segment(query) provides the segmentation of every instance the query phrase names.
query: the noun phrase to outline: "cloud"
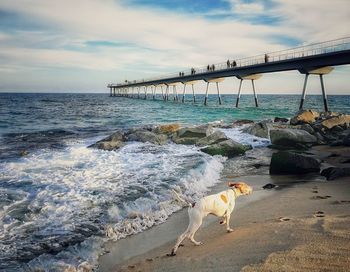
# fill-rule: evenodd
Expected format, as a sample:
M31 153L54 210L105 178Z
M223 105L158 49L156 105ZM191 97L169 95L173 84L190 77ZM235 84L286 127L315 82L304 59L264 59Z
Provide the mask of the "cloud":
M347 0L321 1L311 0L305 1L275 0L275 6L268 6L262 1L248 2L240 0L230 0L232 9L227 11L214 10L218 16L214 21L206 17L213 9L202 15L176 11L135 5L129 6L126 1L102 0L48 1L44 0L8 1L0 0L0 10L16 15L23 21L34 21L41 26L39 30L17 29L0 29L0 80L6 80L6 74L17 70L21 77L46 68L48 77L52 68L52 82L56 81L57 69L74 69L81 74L95 71L99 77L101 71L113 74L112 80L121 81L127 78L132 79L136 76L146 77L150 75L173 72L187 68L200 66L223 61L288 48L288 41L302 40L308 42L320 41L346 35L346 26L350 18ZM274 23L265 22L256 23L256 18L260 16L269 17ZM229 17L219 16L224 12L233 14Z

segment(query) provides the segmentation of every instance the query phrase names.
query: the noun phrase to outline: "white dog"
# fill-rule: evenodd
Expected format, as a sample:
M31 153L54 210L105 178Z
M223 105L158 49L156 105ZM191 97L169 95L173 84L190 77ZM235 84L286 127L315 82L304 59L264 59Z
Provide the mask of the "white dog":
M219 217L224 217L220 224L226 224L226 229L228 233L234 231L229 227L230 216L235 206L235 200L238 196L252 194L252 188L243 182L239 182L231 183L231 181L228 185L230 187L228 190L212 195L207 196L202 198L196 203L190 203L181 198L175 191L172 191L176 199L181 202L189 206L188 212L189 216L189 224L185 232L178 237L177 241L170 254L167 255L171 256L175 256L178 248L181 243L185 238L189 238L195 245L201 245L203 242L198 242L194 239L194 235L201 225L204 217L210 214L215 215Z

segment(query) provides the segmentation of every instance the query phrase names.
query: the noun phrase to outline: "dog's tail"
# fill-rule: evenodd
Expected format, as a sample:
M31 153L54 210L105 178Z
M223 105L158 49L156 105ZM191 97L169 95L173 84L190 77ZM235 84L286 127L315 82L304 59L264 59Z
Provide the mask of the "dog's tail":
M172 189L171 191L174 199L175 200L185 206L192 207L193 207L193 204L187 201L181 197L180 196L176 191Z

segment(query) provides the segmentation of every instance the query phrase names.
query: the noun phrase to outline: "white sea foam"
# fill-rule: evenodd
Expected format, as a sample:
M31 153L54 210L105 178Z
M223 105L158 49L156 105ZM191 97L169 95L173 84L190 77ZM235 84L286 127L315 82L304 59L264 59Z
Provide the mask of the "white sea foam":
M0 181L5 182L8 189L16 193L15 200L0 207L1 214L0 227L0 256L16 269L16 261L33 253L34 259L22 268L26 270L37 268L50 268L58 271L71 267L77 267L84 261L95 264L98 256L102 251L101 245L104 241L104 232L115 240L144 230L154 225L164 222L170 214L180 208L172 202L170 188L180 187L188 198L195 200L202 196L208 189L218 181L224 157L212 157L202 153L195 147L170 144L163 146L139 143L131 143L117 151L108 151L89 149L82 145L72 146L62 151L48 150L29 155L16 162L8 162L0 165ZM59 253L54 255L43 253L47 248Z
M221 128L217 130L219 130L225 133L227 137L228 137L239 143L244 144L250 145L254 148L258 147L262 147L270 145L271 143L269 139L259 137L246 133L242 132L242 129L245 127L243 126L239 127L226 129Z

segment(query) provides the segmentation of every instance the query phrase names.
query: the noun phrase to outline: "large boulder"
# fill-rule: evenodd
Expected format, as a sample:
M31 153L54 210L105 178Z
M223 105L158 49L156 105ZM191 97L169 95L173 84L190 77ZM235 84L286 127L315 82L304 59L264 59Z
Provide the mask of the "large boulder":
M169 135L174 133L180 129L180 125L178 124L168 124L164 125L160 125L153 131L156 133L165 134Z
M254 122L253 120L245 119L239 119L241 120L237 120L232 123L232 127L237 127L249 124L253 124Z
M227 140L223 141L222 141L218 143L211 145L201 149L201 151L211 155L220 155L225 156L229 158L239 155L243 154L248 150L252 149L252 147L248 145L243 145L234 141L230 139Z
M278 146L288 147L293 148L308 145L316 144L317 142L317 138L306 131L305 130L293 129L274 129L270 130L270 139L272 144Z
M183 138L187 137L190 138L202 138L208 136L214 132L213 127L209 125L207 126L188 127L186 127L182 128L177 131L176 136L176 137Z
M273 154L271 159L270 170L270 174L303 174L313 172L320 172L320 163L317 159L303 155L294 152L284 151L280 151Z
M189 127L185 127L180 129L175 133L173 135L172 139L175 143L179 144L183 144L192 145L197 143L197 141L210 135L213 134L214 131L211 125L207 126Z
M269 133L270 125L268 121L263 121L254 124L244 129L243 128L243 132L259 137L264 138L269 138Z
M343 177L350 176L350 169L349 167L345 168L337 167L329 167L323 170L322 169L321 175L326 177L328 181L329 180L333 180L337 178Z
M350 121L350 115L341 114L341 115L331 117L321 122L322 126L328 129L332 129L338 126L344 126L349 127Z
M350 146L350 131L348 131L348 132L343 139L343 145L348 146Z
M127 135L127 140L130 141L148 142L153 144L162 145L166 143L168 138L167 135L163 134L157 134L145 129L141 129L139 130L133 131L131 134Z
M290 124L292 125L305 124L305 123L310 124L314 123L320 115L318 112L311 110L302 110L298 112L296 116L295 116L290 120Z
M126 140L124 133L121 131L117 131L111 135L87 147L92 148L96 148L104 150L115 150L120 148L124 146L125 145L124 141Z
M201 146L203 146L215 144L229 139L227 137L222 131L215 131L214 133L210 134L210 135L200 139L196 142L196 145Z

